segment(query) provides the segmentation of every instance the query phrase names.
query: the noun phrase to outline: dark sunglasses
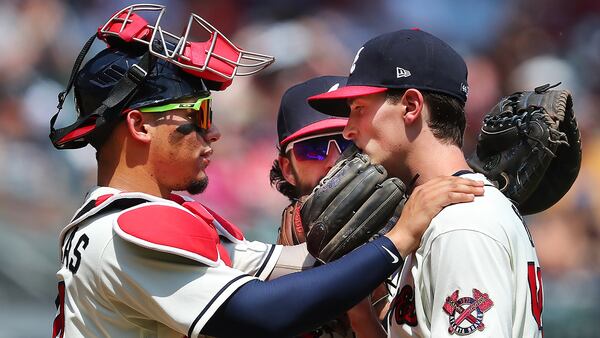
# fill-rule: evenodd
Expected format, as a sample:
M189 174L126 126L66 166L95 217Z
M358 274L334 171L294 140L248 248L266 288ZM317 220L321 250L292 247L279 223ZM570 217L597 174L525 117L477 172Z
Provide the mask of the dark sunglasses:
M140 112L149 113L160 113L172 110L183 109L190 109L196 111L196 122L199 128L206 130L210 129L212 121L211 96L200 98L195 102L189 103L171 103L159 106L143 107L138 109Z
M314 160L321 161L326 159L329 153L331 144L333 144L341 154L346 148L352 144L352 141L343 138L342 133L336 132L338 133L323 134L315 135L293 141L286 146L285 153L292 150L297 159L302 161L305 160Z

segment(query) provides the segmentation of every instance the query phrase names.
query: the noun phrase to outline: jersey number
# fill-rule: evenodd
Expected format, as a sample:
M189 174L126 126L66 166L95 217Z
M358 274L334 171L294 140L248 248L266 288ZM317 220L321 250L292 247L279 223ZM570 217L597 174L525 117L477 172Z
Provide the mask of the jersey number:
M541 271L540 267L536 267L534 262L528 262L528 281L530 292L532 313L538 325L538 329L542 331L542 325L541 316L543 309L543 295L542 278Z
M415 297L414 291L410 285L405 285L401 290L396 296L393 301L391 305L393 317L398 325L407 324L413 327L417 326L417 320L415 304Z
M81 261L81 252L88 246L89 242L89 238L85 233L80 237L71 255L72 244L76 229L71 232L66 244L63 256L65 260L65 265L74 275L79 268Z
M58 294L55 302L57 309L57 313L53 323L53 331L52 338L62 338L64 335L64 324L65 326L64 308L65 286L64 281L58 282Z

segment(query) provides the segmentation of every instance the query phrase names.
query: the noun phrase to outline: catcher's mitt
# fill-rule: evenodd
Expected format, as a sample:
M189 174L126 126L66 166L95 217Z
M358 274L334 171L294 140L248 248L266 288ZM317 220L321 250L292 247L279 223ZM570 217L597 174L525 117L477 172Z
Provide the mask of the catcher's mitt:
M383 227L392 216L397 208L401 208L405 201L405 187L402 181L397 178L387 178L387 171L380 165L372 164L367 156L359 152L356 148L350 147L345 152L340 160L320 182L302 205L299 216L305 230L309 229L306 236L307 247L310 253L322 262L332 261L340 257L366 242Z
M581 144L579 132L573 111L572 95L566 90L548 90L554 87L547 84L532 91L517 92L503 99L485 116L475 152L468 160L469 165L476 171L482 173L497 184L500 190L516 204L520 212L525 215L540 212L555 204L569 189L577 177L581 162Z

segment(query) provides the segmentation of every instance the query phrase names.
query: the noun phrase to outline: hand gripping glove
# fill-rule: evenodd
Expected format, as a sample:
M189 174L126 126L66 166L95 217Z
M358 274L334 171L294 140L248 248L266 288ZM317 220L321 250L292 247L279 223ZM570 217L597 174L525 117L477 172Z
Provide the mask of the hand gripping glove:
M536 88L532 91L517 92L503 99L485 116L478 140L476 150L468 160L469 165L477 172L482 173L497 184L499 189L515 203L521 213L525 215L540 212L550 207L563 197L575 181L581 165L581 144L579 132L573 111L572 95L566 90L548 90L554 87L547 84Z
M401 209L406 200L405 187L402 181L397 178L387 178L387 173L383 166L376 164L372 164L368 156L361 153L354 147L350 147L344 153L341 159L320 182L303 204L299 213L302 222L308 230L306 237L308 250L314 257L323 262L328 262L336 259L365 243L385 225L397 209Z

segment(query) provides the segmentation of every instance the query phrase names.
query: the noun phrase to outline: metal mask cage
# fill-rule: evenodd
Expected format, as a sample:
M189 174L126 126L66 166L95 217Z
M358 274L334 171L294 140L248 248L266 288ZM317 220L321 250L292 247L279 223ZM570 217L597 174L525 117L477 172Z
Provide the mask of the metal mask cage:
M179 36L167 31L161 27L161 21L166 10L165 6L149 4L139 4L129 6L114 14L98 31L99 38L109 43L110 38L118 38L125 42L136 42L148 45L149 51L152 55L179 66L185 71L199 77L218 82L229 82L236 76L245 76L257 73L274 62L274 58L267 55L246 51L236 46L224 35L199 15L192 13L183 34ZM206 41L189 41L191 29L197 25L210 34L210 38ZM151 25L137 13L148 12L158 12L155 24Z

